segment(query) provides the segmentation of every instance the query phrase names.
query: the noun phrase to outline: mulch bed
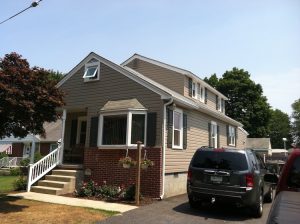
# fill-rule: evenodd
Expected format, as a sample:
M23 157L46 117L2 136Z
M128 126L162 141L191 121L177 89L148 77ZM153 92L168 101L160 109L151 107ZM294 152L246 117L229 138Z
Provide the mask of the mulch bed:
M113 203L120 203L124 204L131 205L135 206L135 201L131 201L119 199L105 199L97 197L77 197L72 193L67 193L69 194L60 195L62 196L74 198L84 199L88 200L103 201ZM143 206L151 204L159 201L160 200L146 197L142 197L140 200L140 206Z

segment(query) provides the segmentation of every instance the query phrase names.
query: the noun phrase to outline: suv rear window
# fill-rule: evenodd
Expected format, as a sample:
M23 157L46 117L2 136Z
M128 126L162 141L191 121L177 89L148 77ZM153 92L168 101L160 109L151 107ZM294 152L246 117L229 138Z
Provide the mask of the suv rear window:
M294 188L300 188L300 157L297 157L294 161L293 165L292 165L290 173L288 179L288 186Z
M239 171L248 169L248 166L245 154L236 152L226 152L204 151L198 150L200 151L197 151L192 162L192 167L211 169L216 169L233 170L237 170Z

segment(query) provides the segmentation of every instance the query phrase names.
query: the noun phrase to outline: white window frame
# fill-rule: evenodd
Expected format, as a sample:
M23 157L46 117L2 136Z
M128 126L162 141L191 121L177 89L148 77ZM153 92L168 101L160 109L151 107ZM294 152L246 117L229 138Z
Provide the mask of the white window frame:
M197 99L201 101L202 102L204 102L204 94L202 85L199 83L197 83Z
M146 134L147 128L147 112L143 110L142 111L138 110L130 110L130 111L110 112L106 113L106 112L100 114L100 116L98 128L98 147L101 148L136 148L137 144L131 144L131 140L132 120L132 115L135 114L141 114L145 115L144 132L144 140L142 146L146 146L147 136L147 132ZM112 116L115 115L127 115L127 119L126 138L126 144L122 145L104 145L102 144L103 138L103 131L104 117L107 116Z
M218 97L218 103L217 101L218 107L218 111L220 111L221 113L222 109L222 99L219 95Z
M193 81L192 82L192 98L198 99L197 98L197 83Z
M76 140L76 144L79 144L80 140L80 135L81 125L82 121L86 121L87 123L87 119L86 116L80 116L82 117L78 117L77 120L77 127ZM86 131L86 137L87 135L87 129ZM85 140L86 142L86 139Z
M236 144L236 132L235 134L236 130L235 127L231 126L229 126L228 131L229 137L228 135L229 139L229 146L235 146Z
M83 78L85 83L86 82L98 81L100 77L100 63L98 60L97 62L93 62L85 64L85 68ZM97 68L95 72L94 71L94 76L90 77L86 77L87 72L89 68L94 67L96 67L97 65ZM93 78L96 74L97 76L97 78Z
M218 138L217 123L215 121L211 121L210 136L212 142L211 142L213 147L217 148L218 142ZM214 133L215 131L215 135L213 135Z
M174 110L173 111L173 122L172 139L172 148L175 149L183 149L183 111L181 109L177 108ZM173 127L175 127L174 123L174 119L175 115L174 117L175 112L180 113L180 129L178 129L180 132L180 145L174 145L174 135L175 137L174 132L175 128Z
M58 149L58 143L51 143L49 148L49 152L51 152L55 150L57 147ZM54 146L55 146L55 147L54 148Z

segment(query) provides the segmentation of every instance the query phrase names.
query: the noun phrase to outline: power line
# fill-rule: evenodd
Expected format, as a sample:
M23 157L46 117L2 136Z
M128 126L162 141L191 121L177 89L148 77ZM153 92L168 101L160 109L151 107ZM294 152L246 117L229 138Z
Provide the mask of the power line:
M13 18L22 13L31 8L33 8L39 5L39 3L43 0L40 0L32 2L30 6L19 12L5 20L1 22L0 21L0 25L9 20Z

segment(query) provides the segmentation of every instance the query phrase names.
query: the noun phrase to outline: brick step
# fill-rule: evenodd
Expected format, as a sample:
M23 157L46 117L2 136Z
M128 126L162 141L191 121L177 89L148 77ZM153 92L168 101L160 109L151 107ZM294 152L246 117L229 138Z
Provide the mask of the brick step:
M75 177L77 173L77 171L75 170L68 170L60 169L56 169L52 171L52 175L67 176L71 176Z
M38 181L38 186L54 187L55 188L63 188L68 184L70 183L68 182L55 181L49 180L40 180L42 181Z
M69 176L53 175L46 175L45 178L47 180L57 181L66 182L70 182L75 181L75 177Z
M58 195L62 193L63 189L59 188L50 187L42 186L32 186L31 189L32 192L47 194Z

